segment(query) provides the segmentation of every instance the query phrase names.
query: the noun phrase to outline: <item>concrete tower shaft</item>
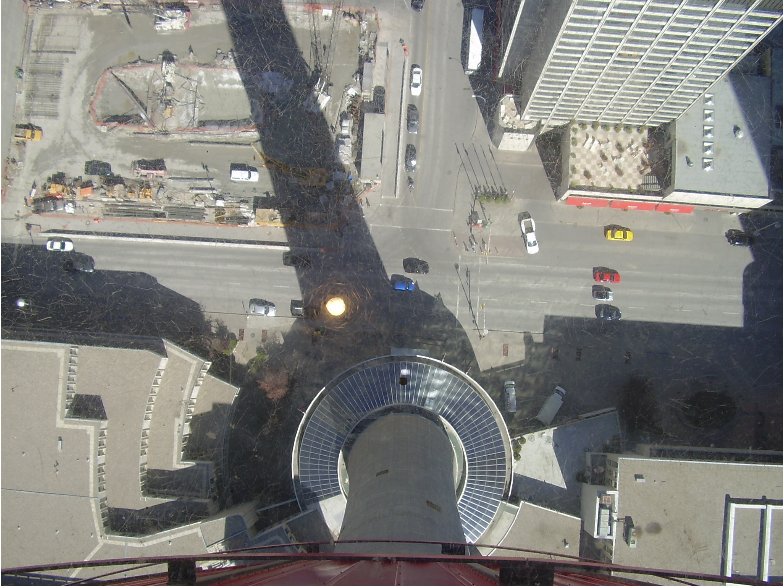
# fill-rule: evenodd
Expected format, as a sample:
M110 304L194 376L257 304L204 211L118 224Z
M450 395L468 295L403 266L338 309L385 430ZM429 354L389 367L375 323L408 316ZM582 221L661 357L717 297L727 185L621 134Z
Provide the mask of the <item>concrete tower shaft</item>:
M392 413L384 416L370 424L356 439L346 459L350 488L339 540L378 539L434 541L448 543L464 543L465 539L457 506L454 471L455 467L454 450L444 429L438 422L416 414ZM336 545L336 551L379 553L441 553L441 545L390 543L345 543Z

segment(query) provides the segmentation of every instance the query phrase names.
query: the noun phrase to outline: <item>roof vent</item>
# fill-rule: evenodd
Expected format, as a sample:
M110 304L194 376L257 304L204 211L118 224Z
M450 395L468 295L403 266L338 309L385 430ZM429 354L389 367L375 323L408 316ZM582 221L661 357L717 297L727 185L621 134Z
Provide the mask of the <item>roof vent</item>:
M703 134L704 138L708 139L712 139L713 137L713 126L709 126L707 125L703 127Z
M707 92L704 96L704 105L707 106L713 106L714 102L714 95L712 94L707 94Z
M714 111L710 109L705 109L704 112L704 122L707 123L713 123L713 119Z
M694 163L689 156L685 156L685 160L688 167L693 167L694 165Z
M714 148L714 143L712 142L703 142L703 156L711 157L714 153L713 146Z
M736 124L733 128L733 132L735 136L737 139L741 139L744 137L744 133L742 129L738 126Z
M713 159L711 158L703 158L702 162L703 168L704 171L708 172L713 171L714 167L713 166Z

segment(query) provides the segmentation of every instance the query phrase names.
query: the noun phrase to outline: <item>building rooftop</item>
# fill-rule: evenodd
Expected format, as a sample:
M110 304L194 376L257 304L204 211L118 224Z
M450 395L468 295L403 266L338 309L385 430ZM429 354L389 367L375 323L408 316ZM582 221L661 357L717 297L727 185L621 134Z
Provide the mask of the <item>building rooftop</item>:
M769 186L768 173L770 157L770 136L773 119L771 104L771 78L751 75L731 74L717 82L674 122L673 184L675 190L750 196L767 198Z
M769 501L778 501L778 508L771 509L769 574L773 577L782 577L782 465L670 460L618 456L618 520L630 516L638 532L636 545L633 549L622 538L622 532L617 530L613 551L613 562L626 565L717 574L722 573L723 547L732 544L732 573L753 576L757 574L760 546L764 536L760 509L740 508L734 512L734 529L728 523L731 505L765 498Z
M518 549L526 549L557 554L565 558L579 556L580 542L581 518L525 502L522 502L510 530L500 543L500 547L492 552L492 556L505 556L538 557L537 553L522 552Z
M620 434L617 412L613 410L603 414L523 435L524 442L520 450L520 458L514 465L513 495L523 500L579 516L581 487L576 475L585 469L585 451L601 451L615 443Z
M200 444L214 450L203 455L215 458L214 445L220 444L227 410L238 390L206 375L196 400L191 393L206 362L165 342L167 353L173 358L190 360L191 368L166 370L167 357L151 351L91 346L4 340L2 344L2 473L3 477L2 558L6 566L127 556L145 554L191 553L205 549L197 527L185 527L139 539L117 535L104 524L118 511L117 520L136 510L158 504L180 504L176 491L167 499L145 496L141 489L142 435L148 401L158 377L164 390L176 390L181 415L185 404L183 390L194 403L193 415L200 415L200 433L217 437ZM156 415L167 422L154 423L169 434L160 436L159 443L166 447L155 466L168 469L187 468L190 464L180 461L178 428L188 419L171 420L171 413Z
M640 126L577 123L573 122L568 125L568 143L564 142L565 149L568 153L568 187L573 188L581 188L593 190L631 194L647 193L653 196L659 195L661 187L651 161L653 156L648 147L648 128Z

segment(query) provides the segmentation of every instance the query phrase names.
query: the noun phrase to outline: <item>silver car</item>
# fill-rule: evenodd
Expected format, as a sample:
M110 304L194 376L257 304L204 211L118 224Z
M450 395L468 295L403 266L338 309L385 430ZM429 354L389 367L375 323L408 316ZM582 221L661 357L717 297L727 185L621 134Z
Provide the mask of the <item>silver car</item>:
M517 411L516 400L516 386L515 381L504 381L505 401L505 405L506 411L510 413L514 413Z
M276 316L276 308L273 303L262 299L251 299L249 305L249 312L250 314L267 316L272 317Z

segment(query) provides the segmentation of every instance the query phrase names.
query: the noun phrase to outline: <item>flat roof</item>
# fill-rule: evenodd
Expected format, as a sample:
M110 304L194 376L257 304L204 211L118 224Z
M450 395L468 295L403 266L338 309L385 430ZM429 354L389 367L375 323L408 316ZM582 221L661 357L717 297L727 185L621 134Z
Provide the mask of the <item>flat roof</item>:
M541 557L537 554L518 550L530 550L550 553L553 559L567 559L579 556L580 548L580 535L582 523L580 518L522 501L513 524L508 532L492 555L499 556ZM517 550L503 548L517 548Z
M673 123L674 148L672 169L674 190L749 196L767 198L769 186L768 173L770 157L770 135L773 122L771 103L771 78L731 73L717 82ZM704 170L709 159L711 171ZM742 136L737 135L736 126ZM692 164L688 165L687 156Z
M653 195L662 187L656 177L651 160L653 156L649 149L649 128L642 126L571 122L563 146L568 152L568 157L564 159L565 165L564 173L568 175L568 187L575 189L587 189L631 194L646 193Z
M621 521L627 516L631 517L638 532L636 548L631 548L623 539L622 527L617 529L612 561L618 564L716 574L721 573L723 547L725 539L725 510L732 501L764 498L782 501L782 465L652 459L629 456L611 456L618 459L618 516ZM733 569L740 574L756 575L761 530L759 510L749 511L741 510L735 521ZM782 576L781 508L773 512L770 576Z
M515 462L512 494L526 501L579 516L582 485L577 480L577 473L585 470L586 451L601 451L620 434L620 427L616 410L612 410L602 414L524 435L520 453L520 459Z
M365 113L364 116L362 136L362 150L360 164L360 177L366 180L381 179L382 163L382 154L384 139L384 133L385 115L376 113Z
M108 535L102 525L97 469L100 459L98 448L100 428L106 427L105 449L106 495L110 507L139 508L167 501L141 495L139 472L141 429L151 385L164 355L150 351L53 343L3 340L0 344L2 411L2 548L3 563L6 567L57 562L178 553L197 553L205 550L201 528L196 524L140 538ZM206 435L216 430L219 445L227 411L219 406L231 403L238 389L206 375L194 412L203 416L201 430ZM69 373L79 395L94 396L100 400L90 404L96 414L105 411L105 420L82 418L64 418ZM173 443L178 439L175 422L169 422L161 442L166 444L168 456L178 453ZM181 386L196 381L182 378L192 370L176 368L163 377L177 379L177 396L182 399ZM183 351L180 360L189 356L196 374L204 361ZM164 341L169 354L178 348ZM223 522L216 522L214 528L228 528ZM171 367L179 366L176 358Z

